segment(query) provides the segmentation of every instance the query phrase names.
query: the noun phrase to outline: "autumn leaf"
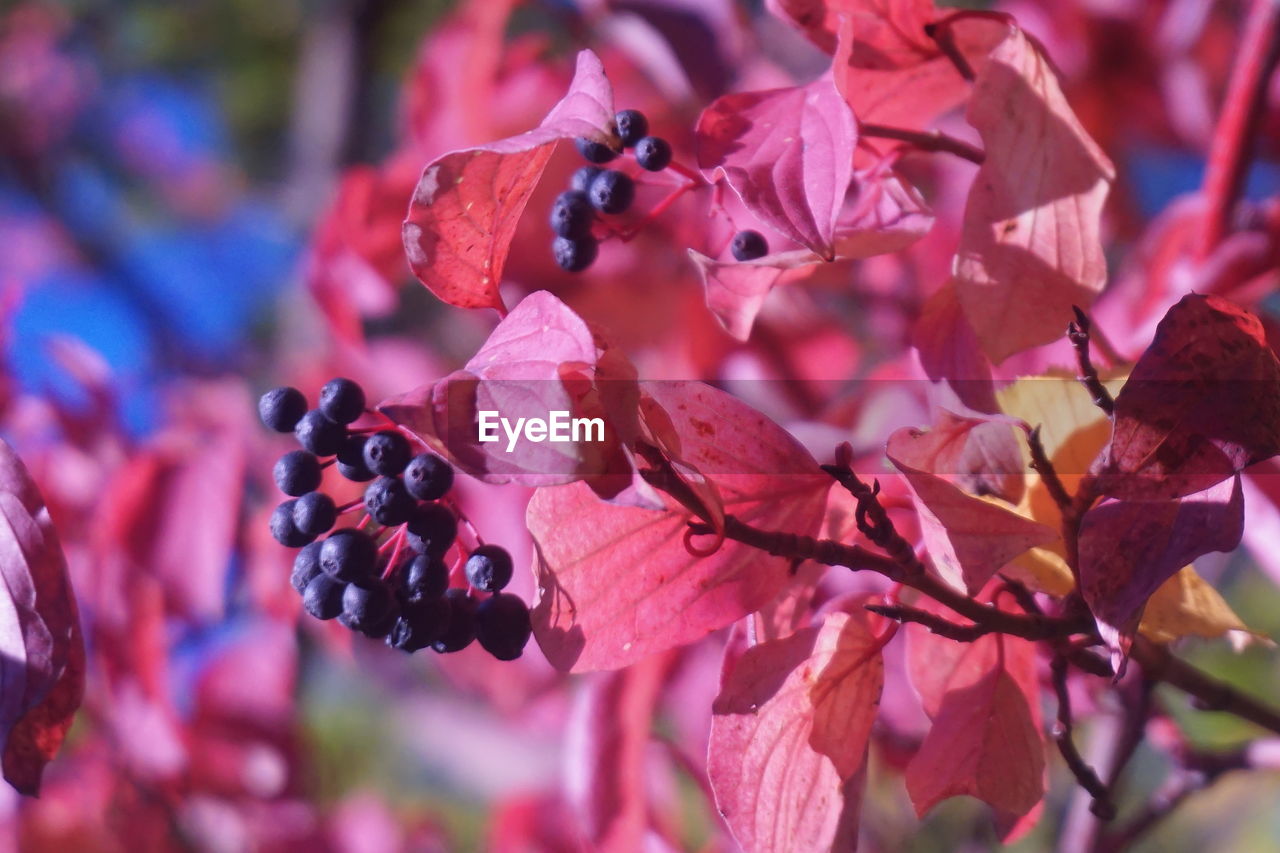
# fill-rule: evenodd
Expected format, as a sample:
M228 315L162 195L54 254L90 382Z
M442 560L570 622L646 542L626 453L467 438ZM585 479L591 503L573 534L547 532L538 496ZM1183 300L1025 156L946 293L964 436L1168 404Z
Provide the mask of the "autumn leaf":
M935 17L933 0L774 0L768 0L767 6L774 14L796 26L816 45L827 53L835 53L840 20L848 21L856 36L850 60L860 68L897 68L914 65L939 53L937 46L925 33L925 26Z
M1183 637L1219 638L1238 631L1241 637L1247 636L1248 628L1221 595L1196 572L1193 566L1185 566L1162 584L1145 603L1138 631L1155 642L1168 643Z
M954 281L948 281L928 298L912 330L912 342L926 375L934 382L946 382L962 403L977 412L993 412L999 410L995 401L992 366L982 350L972 326L959 306Z

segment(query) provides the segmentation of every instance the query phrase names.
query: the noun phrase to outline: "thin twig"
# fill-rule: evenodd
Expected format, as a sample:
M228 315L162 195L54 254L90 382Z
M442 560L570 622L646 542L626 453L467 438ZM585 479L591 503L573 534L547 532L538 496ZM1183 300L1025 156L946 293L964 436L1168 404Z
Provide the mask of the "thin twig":
M1109 417L1114 415L1114 401L1107 389L1100 379L1090 357L1091 322L1086 314L1077 306L1072 306L1076 319L1068 325L1067 336L1075 352L1079 373L1078 379L1090 393L1093 403Z
M1115 808L1108 788L1094 770L1083 758L1076 747L1072 736L1073 728L1071 707L1067 679L1069 664L1066 656L1056 655L1051 665L1053 683L1058 704L1057 723L1053 729L1054 740L1067 765L1083 789L1089 793L1093 801L1089 811L1101 820L1108 821L1115 817Z
M891 139L906 142L923 151L950 153L979 165L985 161L985 153L980 149L962 140L937 131L920 131L864 122L859 125L859 134L863 137Z
M1149 678L1167 683L1194 697L1196 709L1229 713L1254 723L1276 734L1280 734L1280 713L1222 681L1206 674L1172 655L1167 647L1156 644L1138 636L1131 650L1131 657L1142 666L1144 674Z
M951 62L961 77L967 81L972 82L976 79L976 75L967 59L960 50L955 41L951 26L940 26L935 23L929 23L924 26L924 33L935 42L939 49Z
M1031 468L1039 474L1049 494L1062 512L1068 512L1073 504L1073 500L1058 476L1054 467L1048 457L1040 437L1041 433L1041 426L1037 425L1027 433L1027 442L1031 457Z
M932 633L959 642L970 642L993 632L989 627L977 624L963 625L951 622L933 613L904 605L864 605L866 610L898 622L919 624L927 628Z

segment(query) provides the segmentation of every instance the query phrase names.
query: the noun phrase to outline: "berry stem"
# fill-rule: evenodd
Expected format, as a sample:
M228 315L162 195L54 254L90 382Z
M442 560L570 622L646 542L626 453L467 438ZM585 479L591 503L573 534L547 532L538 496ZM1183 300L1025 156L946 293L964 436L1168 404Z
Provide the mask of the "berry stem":
M469 549L462 549L460 546L459 550L473 550L486 544L478 529L475 525L460 507L452 500L446 499L441 502L446 504L469 534L475 544Z
M985 161L985 153L969 143L938 131L919 131L871 123L861 123L859 130L861 136L866 137L891 139L906 142L923 151L950 153L979 165Z
M696 186L709 185L705 178L698 172L674 160L667 165L667 169L684 178Z
M339 506L336 509L337 514L341 515L349 512L363 506L363 499L356 499Z
M392 546L392 550L387 562L386 566L381 576L383 580L388 580L394 572L405 541L405 529L403 526L398 528L387 541L379 549L380 553L385 550L388 546Z
M623 231L614 231L613 236L617 237L621 242L628 242L633 239L646 227L655 221L674 205L676 201L696 186L692 184L685 184L678 187L666 196L639 221Z

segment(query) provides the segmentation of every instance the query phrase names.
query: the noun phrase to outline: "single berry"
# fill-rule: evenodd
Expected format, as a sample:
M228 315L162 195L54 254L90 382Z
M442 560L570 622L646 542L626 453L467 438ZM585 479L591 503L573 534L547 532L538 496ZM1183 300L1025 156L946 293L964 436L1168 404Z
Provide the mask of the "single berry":
M475 616L476 636L481 645L497 659L507 661L519 658L531 634L531 624L529 611L523 600L512 594L500 593L490 597L478 606Z
M273 468L273 478L278 488L285 494L296 497L315 490L321 485L322 469L315 455L304 450L295 450L287 453L278 459Z
M464 589L449 589L443 599L448 605L448 617L446 630L430 645L436 652L445 653L460 651L469 645L475 638L475 614L477 607L476 602L468 596Z
M378 554L377 545L373 538L362 531L347 528L335 532L323 541L319 557L320 568L328 575L343 582L366 581L375 575Z
M550 226L557 235L569 238L580 238L589 234L593 216L592 205L584 191L569 190L559 194L553 204L550 216Z
M364 448L368 436L358 434L346 436L337 453L337 467L340 474L346 479L356 482L366 482L373 479L377 475L367 467L364 457Z
M407 439L399 432L391 430L376 432L367 438L363 452L365 464L374 473L387 476L395 476L403 472L412 455L412 450Z
M292 548L298 548L311 542L315 537L307 534L296 527L293 518L293 511L298 499L290 499L277 506L273 512L269 523L271 534L282 545Z
M731 251L735 259L741 262L749 261L762 257L768 253L768 245L766 240L759 232L752 230L742 230L735 234L731 243Z
M605 144L584 137L580 137L575 140L575 145L581 156L589 162L596 164L608 163L617 157L619 153Z
M644 114L637 110L629 109L617 112L615 116L615 127L624 147L633 147L643 138L648 135L649 124Z
M318 456L325 457L335 455L340 448L347 433L345 427L329 419L317 408L304 414L295 428L295 436L303 448Z
M452 466L439 456L429 453L422 453L412 459L404 471L404 483L411 496L422 501L432 501L444 496L452 486L454 476Z
M446 599L440 597L409 604L401 608L400 614L386 640L388 645L406 652L415 652L430 645L444 634L449 623L450 607Z
M513 576L513 564L509 552L497 545L482 545L472 551L465 565L465 572L468 582L476 589L488 592L496 592L504 588Z
M603 170L596 166L583 166L576 170L571 179L571 189L582 193L586 193L595 177Z
M367 487L364 494L364 504L368 512L378 523L388 526L396 526L408 521L415 508L415 502L408 493L403 483L398 477L380 476Z
M439 556L443 555L453 543L457 535L457 520L450 509L440 504L430 503L417 506L407 524L406 542L416 553Z
M408 563L404 571L401 582L401 598L408 603L412 603L427 599L438 598L444 594L449 584L449 568L438 555L418 554Z
M592 183L589 193L591 205L603 213L618 214L629 208L635 198L635 185L632 179L620 171L609 169L601 172Z
M387 622L387 616L395 609L395 603L390 592L384 584L378 581L367 585L352 583L347 586L342 601L345 624L353 630L364 632ZM387 630L391 627L388 623Z
M298 498L294 505L292 514L294 526L303 534L313 539L322 535L332 528L337 518L336 507L332 498L322 492L312 491Z
M330 420L340 424L348 424L358 419L365 410L366 398L361 386L349 379L339 377L331 380L322 387L319 400L319 408Z
M343 612L343 601L346 584L323 573L316 575L303 590L303 608L314 617L321 620L333 619Z
M669 165L672 159L672 150L670 144L664 139L654 136L646 136L638 141L635 146L635 157L638 164L643 168L649 171L661 171Z
M281 386L264 393L259 400L258 407L260 418L263 424L276 432L285 433L293 431L297 423L307 410L307 402L302 392L293 387Z
M322 546L322 542L312 542L301 549L295 557L290 579L291 584L298 593L302 594L312 579L321 572L319 561L320 551Z
M572 272L579 272L589 267L597 257L598 251L598 244L594 237L588 235L580 239L574 240L559 236L554 239L552 244L553 254L556 262L562 269Z

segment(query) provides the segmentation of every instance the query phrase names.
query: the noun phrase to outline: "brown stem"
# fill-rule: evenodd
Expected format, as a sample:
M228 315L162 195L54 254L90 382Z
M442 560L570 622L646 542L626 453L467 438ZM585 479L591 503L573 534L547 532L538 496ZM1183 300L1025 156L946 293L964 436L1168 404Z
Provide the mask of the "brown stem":
M1082 788L1092 797L1091 812L1101 820L1108 821L1114 818L1115 810L1110 791L1094 770L1083 758L1076 747L1072 736L1073 726L1070 698L1067 682L1069 663L1064 655L1060 654L1054 657L1051 667L1054 688L1058 703L1057 722L1053 729L1053 737L1064 760Z
M1048 457L1040 437L1041 426L1037 425L1026 435L1031 458L1031 468L1039 474L1048 492L1063 514L1068 513L1074 501L1059 478L1054 467Z
M947 152L979 165L985 161L985 153L971 144L937 131L921 131L863 122L859 127L860 136L891 139L906 142L921 150L935 152Z
M990 628L979 624L963 625L951 622L933 613L904 605L864 605L866 610L898 622L919 624L927 628L932 633L959 642L971 642L992 632Z
M1109 417L1114 415L1114 401L1108 390L1099 378L1097 371L1091 361L1090 352L1091 323L1087 315L1078 306L1072 306L1076 319L1068 325L1067 336L1075 352L1079 372L1078 379L1090 393L1093 403Z
M1151 642L1139 636L1132 647L1131 657L1142 666L1144 674L1150 679L1167 683L1194 697L1198 710L1226 712L1254 723L1276 734L1280 734L1280 712L1266 706L1228 684L1204 673L1187 663L1173 656L1166 647Z
M937 45L939 49L951 62L961 77L967 81L972 82L976 79L976 75L968 61L959 48L955 41L953 32L950 26L940 26L936 23L929 23L924 26L924 33Z

